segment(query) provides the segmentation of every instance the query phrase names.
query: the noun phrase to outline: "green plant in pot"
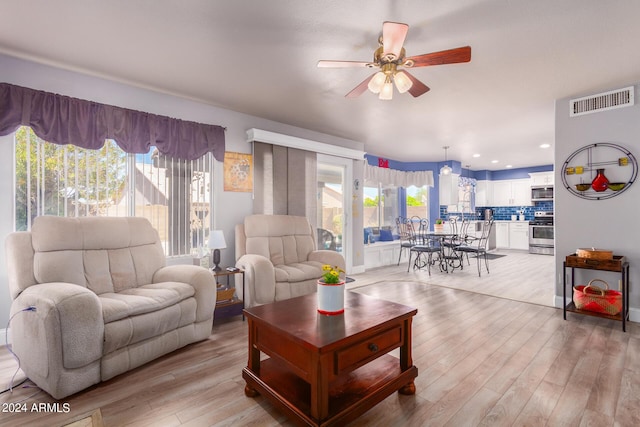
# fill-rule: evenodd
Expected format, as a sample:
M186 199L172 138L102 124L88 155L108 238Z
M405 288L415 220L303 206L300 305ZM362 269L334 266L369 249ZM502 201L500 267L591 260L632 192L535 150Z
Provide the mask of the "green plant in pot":
M322 278L318 280L317 296L318 302L317 311L323 315L338 315L344 313L344 304L345 282L340 277L340 273L344 273L344 270L337 266L323 265L322 269L323 271Z
M344 273L344 270L343 270L337 266L332 266L327 264L322 267L324 272L322 276L322 281L327 284L336 284L341 282L340 273Z

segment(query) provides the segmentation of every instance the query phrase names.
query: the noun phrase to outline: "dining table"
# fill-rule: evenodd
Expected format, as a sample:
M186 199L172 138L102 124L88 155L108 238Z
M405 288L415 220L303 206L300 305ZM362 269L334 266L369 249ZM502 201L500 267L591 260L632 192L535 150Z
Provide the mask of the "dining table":
M436 259L432 259L433 265L437 262L441 271L446 272L452 271L458 268L462 268L462 258L455 250L455 242L459 234L445 231L437 231L424 231L417 233L416 237L424 243L422 244L429 244L433 246L439 247L438 255ZM419 261L423 263L421 266L416 258L416 265L419 269L426 265L426 261Z

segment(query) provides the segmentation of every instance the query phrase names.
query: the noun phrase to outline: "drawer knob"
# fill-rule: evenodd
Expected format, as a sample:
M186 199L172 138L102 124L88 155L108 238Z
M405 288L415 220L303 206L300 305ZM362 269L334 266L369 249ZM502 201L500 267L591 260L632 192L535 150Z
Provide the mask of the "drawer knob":
M378 347L375 343L371 343L368 345L368 349L372 352L376 352L378 351Z

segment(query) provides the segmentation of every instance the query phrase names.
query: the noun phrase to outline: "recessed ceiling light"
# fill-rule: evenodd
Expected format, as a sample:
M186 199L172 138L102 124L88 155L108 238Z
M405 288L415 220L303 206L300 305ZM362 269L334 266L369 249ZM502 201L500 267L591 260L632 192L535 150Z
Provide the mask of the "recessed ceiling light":
M480 157L480 154L476 154L478 153L472 155L473 158L477 158Z
M504 166L507 168L512 168L512 165L509 164L509 165Z
M499 162L497 161L499 160L492 160L491 163L495 163L494 164Z
M545 149L550 147L551 145L547 143L543 143L545 144L541 144L540 147L541 148Z

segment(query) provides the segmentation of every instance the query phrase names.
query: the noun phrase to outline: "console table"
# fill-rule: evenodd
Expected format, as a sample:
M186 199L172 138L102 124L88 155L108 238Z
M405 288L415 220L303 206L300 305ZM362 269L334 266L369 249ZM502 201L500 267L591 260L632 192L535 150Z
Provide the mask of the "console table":
M626 333L626 323L629 319L629 263L624 256L614 256L614 260L595 260L578 257L574 254L567 256L563 264L563 303L563 316L566 321L566 312L572 312L581 314L618 320L622 322L622 330ZM619 272L621 276L622 310L619 314L614 316L585 310L581 310L576 307L573 298L573 287L575 283L575 268L582 269L615 272ZM570 282L571 302L566 303L567 299L567 269L570 269Z

